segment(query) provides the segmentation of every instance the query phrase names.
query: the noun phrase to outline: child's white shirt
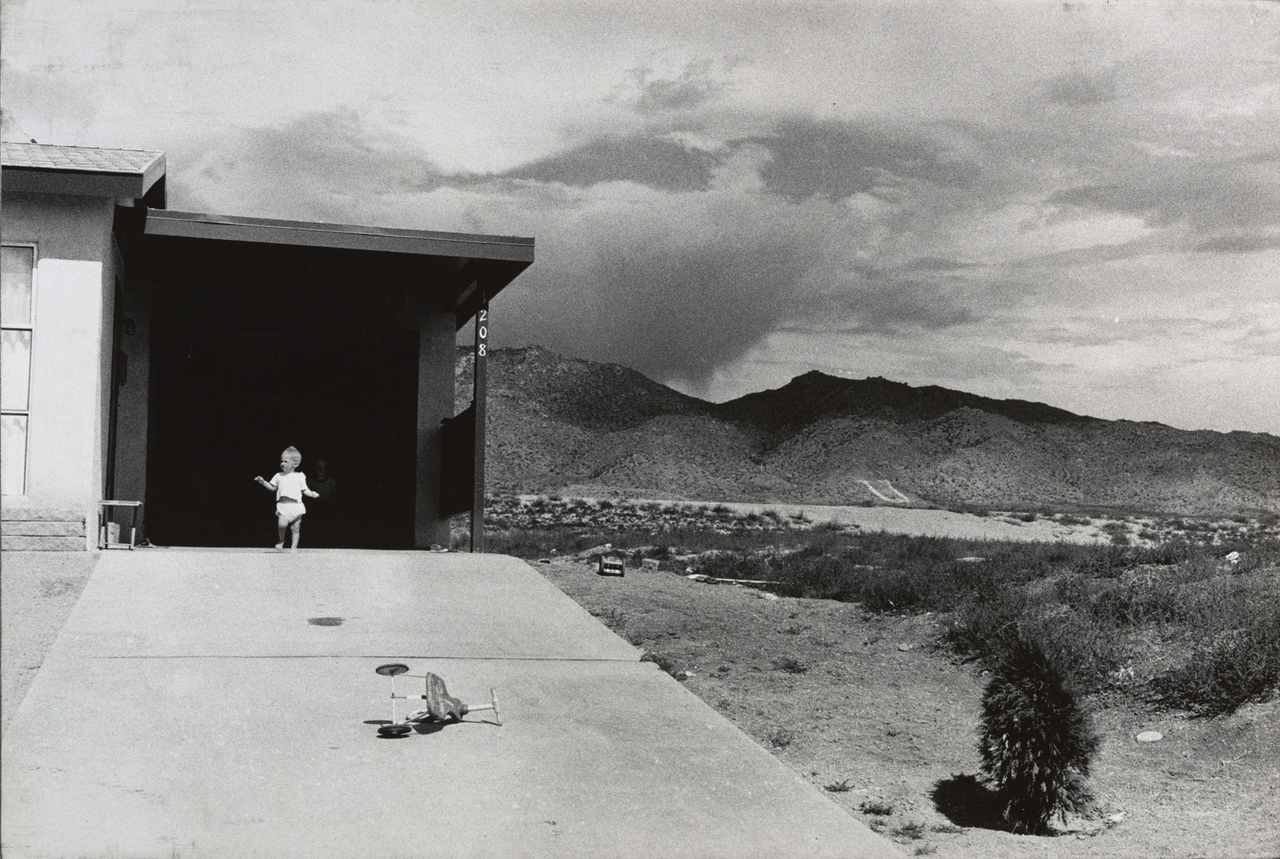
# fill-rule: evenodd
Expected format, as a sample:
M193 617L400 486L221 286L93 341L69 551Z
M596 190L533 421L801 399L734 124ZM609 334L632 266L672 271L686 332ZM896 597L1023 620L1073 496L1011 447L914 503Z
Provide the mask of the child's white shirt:
M309 491L305 475L301 472L295 471L288 474L278 473L268 482L276 488L276 498L286 497L301 501L305 493Z

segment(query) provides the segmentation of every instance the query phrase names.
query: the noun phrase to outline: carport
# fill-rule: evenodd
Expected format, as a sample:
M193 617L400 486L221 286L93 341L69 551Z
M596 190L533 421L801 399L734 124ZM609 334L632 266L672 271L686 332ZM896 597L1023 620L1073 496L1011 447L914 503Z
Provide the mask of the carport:
M335 524L303 534L304 544L359 548L407 548L449 543L449 515L483 511L484 393L489 302L533 261L534 239L298 222L137 208L118 208L115 230L124 266L116 284L113 377L107 477L107 497L144 500L146 536L159 545L254 546L273 536L272 498L251 480L274 473L281 449L293 444L304 454L302 469L314 481L316 461L323 459L338 488ZM476 373L472 408L454 416L457 331L475 320Z

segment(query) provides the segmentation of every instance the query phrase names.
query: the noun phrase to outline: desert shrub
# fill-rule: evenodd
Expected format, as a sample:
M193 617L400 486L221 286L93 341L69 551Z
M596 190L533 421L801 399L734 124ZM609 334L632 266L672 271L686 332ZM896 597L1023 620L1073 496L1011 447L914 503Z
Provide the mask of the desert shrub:
M1092 590L1089 579L1076 573L1072 573L1061 577L1054 581L1054 595L1063 604L1075 609L1090 607L1092 600Z
M789 655L775 657L771 662L773 669L795 674L804 673L809 670L809 666L804 662L793 656Z
M781 749L786 748L792 744L796 737L795 732L783 727L776 727L769 733L768 740L771 747Z
M778 560L772 573L775 578L783 583L780 592L786 596L826 599L848 602L859 600L861 594L861 581L857 571L849 562L829 554L817 547L809 547Z
M702 574L720 578L758 580L769 579L773 573L767 560L762 555L746 552L726 552L705 556L699 560L697 571Z
M1049 820L1056 814L1083 810L1093 801L1085 783L1093 757L1101 743L1091 727L1089 717L1063 673L1036 642L1022 638L1012 644L995 669L983 697L979 748L983 773L993 781L1006 818L1014 832L1037 834L1047 832Z
M1184 563L1198 552L1197 548L1187 541L1182 539L1177 539L1159 542L1152 546L1134 549L1130 557L1133 564L1158 565L1172 565Z
M1260 608L1244 627L1219 633L1210 641L1198 647L1184 665L1155 678L1152 683L1152 689L1160 703L1208 716L1232 713L1245 703L1267 700L1275 695L1280 684L1280 607L1273 602Z
M861 601L867 610L875 612L901 612L918 610L931 603L932 589L927 575L922 575L918 566L906 569L883 569L871 571L863 577L861 584Z
M1187 600L1177 583L1165 580L1138 579L1119 586L1102 590L1093 601L1090 607L1091 614L1099 621L1115 627L1138 627L1155 623L1172 623L1184 618L1188 609Z
M1093 691L1101 687L1109 675L1124 662L1127 652L1123 637L1113 629L1094 621L1087 613L1074 611L1064 606L1046 608L1042 606L1038 613L1023 617L1018 624L1018 635L1037 642L1072 685L1084 691ZM1006 638L997 642L1007 653L1010 641Z
M962 600L944 623L941 638L952 651L965 658L982 661L993 668L1001 664L1025 641L1034 641L1075 686L1091 690L1101 686L1109 673L1124 661L1126 651L1122 637L1112 629L1095 621L1088 612L1075 610L1069 606L1032 595L1024 586L1010 585L988 592L971 593Z
M971 594L961 601L944 624L941 638L953 651L965 658L981 660L989 659L1003 652L1008 642L1017 635L1019 621L1027 608L1029 600L1021 588L1004 587L988 592Z

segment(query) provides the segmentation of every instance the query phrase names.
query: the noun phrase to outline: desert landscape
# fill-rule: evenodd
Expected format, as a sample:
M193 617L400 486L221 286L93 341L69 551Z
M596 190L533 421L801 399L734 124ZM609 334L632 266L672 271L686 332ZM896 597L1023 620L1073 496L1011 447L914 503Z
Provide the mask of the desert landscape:
M1277 711L1276 603L1280 556L1276 522L1194 522L1200 531L1169 530L1140 548L1083 538L1152 528L1113 520L1076 528L1076 542L1010 541L951 536L915 537L846 525L808 525L797 519L678 505L620 504L605 508L618 528L610 544L573 548L606 535L574 516L596 505L578 500L530 497L495 503L493 541L528 560L562 590L835 801L916 856L1183 856L1269 857L1280 851L1280 824L1273 810L1280 795L1280 723ZM1072 669L1101 744L1089 780L1094 800L1086 811L1055 820L1047 836L1012 833L979 770L980 706L990 670L964 629L978 626L963 597L948 611L943 595L912 594L904 583L876 590L876 574L942 575L956 563L1026 571L1000 588L1021 595L1016 616L1001 619L1063 644L1057 656ZM1254 655L1270 665L1269 674L1239 701L1219 701L1188 665L1250 623L1245 605L1259 598L1266 603L1260 625L1273 640ZM829 598L803 596L783 558L819 545L825 558L860 550L869 579ZM1128 610L1128 620L1092 625L1082 593L1092 590L1095 613L1109 595ZM602 555L625 558L623 577L598 575ZM1156 691L1176 676L1194 693L1181 698ZM736 585L734 579L748 579L769 584ZM1209 622L1214 609L1230 616Z
M680 394L633 371L530 349L495 351L490 363L490 497L486 513L487 548L523 557L585 608L847 810L918 856L1266 856L1280 855L1280 727L1277 718L1280 650L1280 440L1264 434L1198 432L1076 415L1036 403L989 400L953 391L808 374L779 389L716 405ZM982 767L979 746L984 696L1003 649L1013 637L1042 641L1076 693L1097 738L1086 805L1052 820L1045 835L1015 834ZM470 355L459 351L459 408L469 388ZM600 557L623 558L625 577L598 575ZM466 543L466 522L458 520L454 545Z
M741 403L714 406L678 394L631 371L531 350L496 350L492 364L486 550L522 557L580 605L847 811L915 855L1064 857L1143 856L1271 857L1280 854L1280 540L1276 489L1279 439L1259 434L1196 433L1066 415L1036 404L1013 404L891 386L893 403L777 407L789 422L753 419ZM1007 649L1014 640L1037 641L1078 702L1098 743L1085 780L1089 800L1033 835L1014 832L979 755L985 695ZM92 556L23 552L5 557L4 711L6 722L73 607L92 567ZM860 429L915 453L914 467L851 470L848 445L831 443L831 427L856 412L869 413ZM1056 450L1053 431L1094 434L1069 466L1046 466L1020 447L1032 436ZM1116 468L1143 436L1167 441L1128 461L1129 494L1100 481L1103 504L1066 488ZM1007 460L990 480L957 481L944 493L919 476L963 459L974 476L998 455ZM956 420L1017 425L991 436L919 441ZM778 451L805 437L809 470L833 476L815 483L779 468ZM1012 475L1036 487L999 505L987 504ZM466 514L454 520L453 550L468 545ZM622 563L625 576L599 575L602 557ZM457 366L461 392L470 366L464 355Z

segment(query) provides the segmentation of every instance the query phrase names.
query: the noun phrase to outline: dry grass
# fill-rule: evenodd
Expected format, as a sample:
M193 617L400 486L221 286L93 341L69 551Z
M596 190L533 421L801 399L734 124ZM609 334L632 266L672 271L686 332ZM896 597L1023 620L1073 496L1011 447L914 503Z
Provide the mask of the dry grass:
M610 551L657 560L662 569L730 579L771 581L778 595L856 603L868 612L886 614L934 614L941 617L940 644L959 657L997 665L1015 640L1036 640L1071 683L1091 693L1119 694L1156 705L1213 715L1274 696L1280 677L1280 541L1273 521L1114 520L1094 523L1115 537L1109 545L981 541L819 527L783 513L736 515L727 506L607 503L537 498L494 502L488 549L530 558L566 556L608 543ZM1130 538L1136 528L1158 536L1158 543ZM1025 511L1017 517L1026 522L1041 517Z

